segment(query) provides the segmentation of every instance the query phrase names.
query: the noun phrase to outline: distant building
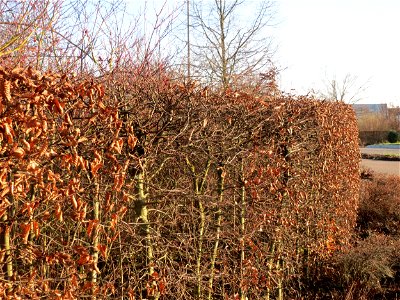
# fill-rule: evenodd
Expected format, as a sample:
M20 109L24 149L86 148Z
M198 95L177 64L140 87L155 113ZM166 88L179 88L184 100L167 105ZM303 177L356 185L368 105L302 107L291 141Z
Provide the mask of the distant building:
M358 118L367 114L382 114L386 117L388 117L388 108L387 104L352 104L352 106L356 114L357 118Z

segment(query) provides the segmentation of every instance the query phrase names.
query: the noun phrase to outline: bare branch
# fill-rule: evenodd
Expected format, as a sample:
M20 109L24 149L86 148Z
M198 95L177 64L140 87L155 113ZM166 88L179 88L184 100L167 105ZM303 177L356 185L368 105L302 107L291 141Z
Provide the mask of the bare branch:
M270 38L266 36L265 31L271 22L273 14L271 1L263 1L257 10L257 14L249 21L240 23L240 17L239 10L241 10L245 2L238 0L233 1L223 0L215 0L205 9L206 5L202 2L192 3L192 26L197 42L192 44L193 52L197 63L192 64L197 74L203 78L207 75L207 80L213 80L217 79L221 86L225 88L232 83L232 78L246 72L253 71L257 71L269 63L272 54L271 47Z

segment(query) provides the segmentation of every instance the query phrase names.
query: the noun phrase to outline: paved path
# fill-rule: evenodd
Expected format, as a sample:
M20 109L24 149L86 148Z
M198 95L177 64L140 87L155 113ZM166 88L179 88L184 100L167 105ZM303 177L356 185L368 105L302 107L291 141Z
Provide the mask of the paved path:
M381 148L389 149L400 149L400 144L379 144L375 145L369 145L365 147L367 148L383 149Z
M381 173L400 176L400 161L386 161L367 159L362 159L361 164L363 166L369 168L378 173ZM398 155L400 155L400 148L396 149L376 148L360 148L361 153L374 154Z
M400 148L395 149L381 148L360 148L361 153L372 154L376 154L393 155L400 155Z
M381 173L400 176L400 161L386 161L367 159L362 159L361 163L361 167L362 166L366 167L378 173Z

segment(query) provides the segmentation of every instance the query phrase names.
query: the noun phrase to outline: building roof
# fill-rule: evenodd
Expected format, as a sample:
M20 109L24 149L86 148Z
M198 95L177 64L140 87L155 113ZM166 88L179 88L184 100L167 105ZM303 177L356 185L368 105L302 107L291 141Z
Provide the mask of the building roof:
M388 110L387 104L352 104L352 106L357 116L368 113L382 113L387 114Z

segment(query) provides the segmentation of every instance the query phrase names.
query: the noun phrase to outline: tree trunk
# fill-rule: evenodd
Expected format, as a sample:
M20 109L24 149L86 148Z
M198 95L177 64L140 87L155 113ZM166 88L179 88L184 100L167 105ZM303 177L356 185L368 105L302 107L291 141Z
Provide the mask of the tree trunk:
M193 188L195 195L196 200L199 211L200 222L198 232L198 243L196 264L196 268L197 288L196 293L198 299L202 299L202 277L201 266L203 250L203 245L205 225L206 218L204 206L202 200L200 196L204 194L204 188L205 184L211 164L210 158L207 162L205 169L201 178L201 181L198 177L194 166L186 156L186 162L190 170L192 176Z
M218 249L220 238L221 227L222 215L221 205L222 205L224 186L224 182L225 172L223 166L219 166L217 169L218 181L217 194L218 192L218 204L217 202L218 208L216 214L217 214L216 229L216 240L214 246L213 253L211 259L211 263L210 270L211 272L209 280L209 289L208 300L212 300L213 288L213 284L215 272L215 265L218 255Z
M13 275L13 265L11 253L10 236L10 231L11 231L10 227L8 223L8 214L9 213L5 212L1 219L3 225L2 226L1 237L0 235L1 243L1 247L5 254L4 258L5 264L6 279L10 281Z
M4 251L5 271L6 279L10 281L13 276L13 261L11 251L11 227L9 222L9 218L10 208L6 208L4 213L1 219L2 226L0 236L1 250ZM10 196L8 200L13 206L14 202L13 196ZM14 182L12 173L8 178L10 183ZM11 287L10 285L9 291L11 291Z
M91 281L93 285L93 291L92 299L96 299L95 295L94 294L94 290L95 290L98 278L98 269L97 267L99 255L99 248L98 250L99 243L99 239L98 228L100 220L100 214L99 191L99 185L96 178L95 180L94 178L95 192L95 193L93 197L93 206L92 221L96 223L94 223L92 246L92 257L94 268L91 272Z
M145 236L146 248L147 267L148 271L148 277L150 281L150 293L149 298L155 300L159 299L160 295L157 283L154 279L155 270L154 265L154 258L152 241L151 236L151 228L148 217L148 210L146 202L147 202L147 196L145 192L144 181L144 172L140 171L137 175L137 198L135 207L140 211L139 217L141 221L142 225L142 230Z
M244 168L243 161L242 159L241 166L241 173L242 178L241 183L242 184L240 193L241 199L240 225L240 233L241 237L240 242L240 277L241 281L240 290L240 298L241 300L245 300L246 298L246 293L244 292L242 284L244 279L244 271L245 249L245 229L246 207L246 191L244 181L245 181L243 171L244 173Z

